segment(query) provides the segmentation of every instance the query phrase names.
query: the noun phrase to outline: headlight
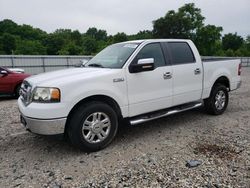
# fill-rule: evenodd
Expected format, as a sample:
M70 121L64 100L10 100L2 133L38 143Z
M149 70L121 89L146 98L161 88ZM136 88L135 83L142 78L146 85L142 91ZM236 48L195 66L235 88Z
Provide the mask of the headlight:
M47 103L60 102L60 90L57 88L38 87L36 87L33 93L32 101L34 102Z

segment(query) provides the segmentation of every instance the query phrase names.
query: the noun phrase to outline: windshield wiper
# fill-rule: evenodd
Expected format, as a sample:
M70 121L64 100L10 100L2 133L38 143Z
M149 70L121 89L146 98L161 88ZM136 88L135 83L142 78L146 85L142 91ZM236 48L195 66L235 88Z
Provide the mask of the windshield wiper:
M104 68L101 64L93 63L88 65L90 67L97 67Z

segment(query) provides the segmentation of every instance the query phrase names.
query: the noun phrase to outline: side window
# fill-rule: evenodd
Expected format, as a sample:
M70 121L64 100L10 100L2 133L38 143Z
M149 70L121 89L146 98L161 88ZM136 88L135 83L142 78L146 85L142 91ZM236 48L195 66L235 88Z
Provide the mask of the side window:
M155 69L157 67L165 66L166 65L165 62L164 58L160 44L161 43L151 43L153 44L149 44L143 47L139 53L137 55L135 59L136 63L138 60L138 59L153 58L154 58Z
M195 62L195 59L192 51L189 45L185 42L169 42L168 44L169 48L172 58L172 60L174 65L182 64L191 63Z

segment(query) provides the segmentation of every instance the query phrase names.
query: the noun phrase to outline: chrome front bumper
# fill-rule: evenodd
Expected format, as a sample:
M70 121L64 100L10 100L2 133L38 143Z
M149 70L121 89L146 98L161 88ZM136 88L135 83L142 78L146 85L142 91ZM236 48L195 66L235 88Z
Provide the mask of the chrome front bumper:
M50 119L46 120L42 119L38 119L26 117L25 116L21 114L20 116L21 122L26 128L28 130L34 133L42 135L53 135L65 133L64 132L66 122L66 118Z

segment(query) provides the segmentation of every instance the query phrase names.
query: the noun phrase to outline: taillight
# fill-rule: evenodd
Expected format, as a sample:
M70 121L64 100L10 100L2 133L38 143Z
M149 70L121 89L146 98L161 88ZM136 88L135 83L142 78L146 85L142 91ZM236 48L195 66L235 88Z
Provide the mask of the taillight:
M242 69L241 62L238 67L238 74L240 77L241 73L241 67Z

